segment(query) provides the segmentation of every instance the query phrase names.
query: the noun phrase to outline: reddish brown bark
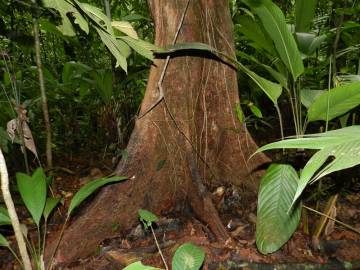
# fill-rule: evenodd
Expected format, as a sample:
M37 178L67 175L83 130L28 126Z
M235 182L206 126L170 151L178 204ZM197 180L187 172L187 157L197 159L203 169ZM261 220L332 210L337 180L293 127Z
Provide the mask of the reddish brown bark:
M224 183L254 185L257 177L251 171L268 160L262 155L257 156L249 162L248 157L255 151L256 146L246 129L237 121L234 109L239 102L236 72L233 68L207 55L194 53L175 56L171 59L162 85L165 93L165 100L142 118L137 120L127 149L128 158L120 162L116 170L116 174L134 177L126 182L104 188L85 210L83 214L76 218L67 230L57 253L57 261L69 261L89 254L103 240L116 234L112 229L115 223L125 230L137 223L137 209L145 208L158 214L163 210L170 210L178 203L189 199L194 211L203 222L207 223L219 240L226 240L227 233L217 215L205 186L212 187ZM197 0L190 2L177 42L201 42L206 43L229 55L234 56L233 29L227 1L209 0ZM148 0L155 24L155 43L160 46L171 44L187 0L170 1L158 0ZM157 59L152 66L141 111L145 112L157 99L159 95L157 84L164 65L164 59Z

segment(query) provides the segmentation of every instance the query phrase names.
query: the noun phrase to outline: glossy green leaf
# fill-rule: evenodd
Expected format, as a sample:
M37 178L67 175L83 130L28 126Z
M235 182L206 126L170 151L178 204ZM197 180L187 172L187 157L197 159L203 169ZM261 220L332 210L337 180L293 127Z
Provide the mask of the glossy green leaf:
M50 198L47 198L43 213L45 220L47 220L49 216L54 209L58 204L60 202L61 198L54 198L48 197Z
M344 114L350 110L356 107L360 104L360 81L359 81L337 87L329 90L324 93L315 100L311 105L308 110L308 121L311 122L311 121L324 120L324 121L333 119Z
M175 253L172 262L172 269L175 270L196 270L200 269L203 263L205 257L205 253L202 248L196 246L191 243L185 243L178 248Z
M113 35L113 30L111 25L111 21L109 19L102 11L102 10L97 7L94 6L87 3L83 3L75 0L73 0L82 11L99 27L102 28L110 34Z
M266 36L258 23L254 20L248 16L242 16L237 20L240 26L236 28L238 30L250 40L255 43L258 47L263 49L273 55L275 54L275 48L271 40Z
M158 51L161 49L156 46L150 43L139 39L135 39L129 36L120 36L119 39L122 40L129 46L138 53L146 58L150 60L154 60L153 51Z
M293 204L296 202L309 182L313 182L330 173L341 170L353 167L360 164L360 126L356 125L322 133L305 135L305 138L293 139L289 139L269 144L259 148L257 152L273 149L286 148L295 148L316 149L321 150L314 154L306 164L301 173L298 187L293 200ZM332 156L332 161L322 168L325 163Z
M242 65L240 65L240 69L246 73L258 86L270 99L274 104L277 104L277 101L282 92L282 89L281 85L277 84L266 79L258 75Z
M132 26L128 21L112 21L111 24L114 28L127 35L132 38L137 39L138 39L138 36L136 32Z
M11 223L11 221L9 217L7 209L1 206L0 207L0 226L3 225L10 225Z
M311 28L312 22L314 18L317 4L317 0L296 0L295 16L296 18L295 31L298 32L309 32Z
M295 81L303 72L304 68L300 53L297 47L295 40L288 27L285 21L285 17L279 7L269 0L265 0L262 5L253 8L254 12L258 15L262 23L264 28L273 41L275 45L277 51L281 59L292 75Z
M262 114L261 110L255 105L253 104L252 103L249 107L251 111L257 118L261 118L263 117Z
M75 194L70 203L70 204L67 215L70 216L74 209L80 205L85 199L93 193L99 188L107 184L112 183L123 181L127 179L127 177L117 176L113 176L113 177L97 179L92 181L85 185Z
M288 241L298 226L301 214L301 208L299 204L293 210L289 212L290 207L296 190L299 177L293 167L289 165L277 164L272 164L267 170L261 181L259 193L257 213L256 232L256 243L258 248L261 253L266 254L277 251L280 247Z
M140 220L143 224L146 229L152 225L152 223L154 223L158 221L158 217L149 211L143 209L139 209L138 212L139 218Z
M152 267L150 266L143 265L140 261L133 263L124 268L123 270L160 270L162 269Z
M62 24L61 25L57 27L64 35L71 36L75 36L75 32L73 28L72 24L68 16L69 13L70 15L74 16L75 20L74 22L79 25L80 28L87 33L89 32L89 28L87 22L79 12L70 2L63 0L42 0L44 7L51 8L52 8L58 11L61 16L62 20Z
M314 101L321 95L326 91L324 90L318 90L302 89L300 92L301 103L307 108L309 108Z
M46 177L42 168L38 168L33 174L32 177L22 173L17 173L16 175L19 192L36 225L39 227L40 220L45 206L47 190Z
M302 33L299 32L295 33L298 46L299 50L304 54L307 56L312 56L315 52L321 45L326 39L327 37L326 35L316 36L315 34L309 33Z
M116 40L116 38L105 31L101 29L97 28L96 29L101 39L106 46L115 58L117 62L116 63L116 67L120 66L126 73L127 71L127 64L126 57L128 56L130 52L130 48L124 42L120 40Z
M7 247L11 246L9 244L9 243L5 237L1 234L0 235L0 246Z

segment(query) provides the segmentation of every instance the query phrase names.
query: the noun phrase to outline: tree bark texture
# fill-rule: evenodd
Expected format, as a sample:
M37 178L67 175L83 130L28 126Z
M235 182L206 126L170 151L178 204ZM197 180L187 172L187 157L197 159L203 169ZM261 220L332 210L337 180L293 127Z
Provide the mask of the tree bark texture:
M171 57L162 85L164 92L164 100L157 106L143 117L137 120L127 148L128 157L120 162L116 169L116 174L129 176L131 179L123 183L105 187L73 222L66 232L56 256L57 262L70 261L83 256L94 250L101 241L117 234L112 229L115 223L125 230L137 223L137 212L140 207L160 214L163 210L168 211L188 200L199 219L208 224L218 240L223 241L227 239L227 234L213 206L207 190L222 184L246 185L255 186L257 182L256 168L268 161L265 156L259 155L249 161L249 157L256 149L256 145L247 131L238 121L234 110L239 101L236 69L204 53L192 52L183 52ZM191 0L176 43L189 42L204 42L235 58L232 21L230 16L228 1L210 0ZM155 44L162 47L171 44L188 0L148 0L155 25ZM152 65L140 115L153 105L159 97L158 83L165 63L165 59L156 59Z

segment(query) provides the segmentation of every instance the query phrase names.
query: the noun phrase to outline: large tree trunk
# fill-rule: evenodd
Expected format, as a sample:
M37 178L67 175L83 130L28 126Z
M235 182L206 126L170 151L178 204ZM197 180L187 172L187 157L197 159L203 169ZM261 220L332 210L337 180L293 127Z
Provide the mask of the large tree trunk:
M256 146L246 129L238 122L234 109L239 102L236 72L233 68L207 55L192 53L173 56L170 60L162 86L164 90L164 100L157 106L142 118L137 120L127 148L128 158L121 161L116 170L116 174L131 177L128 181L103 188L80 216L76 218L66 231L56 257L57 261L69 261L88 254L103 240L117 234L112 230L114 223L124 230L129 228L137 222L137 209L145 208L158 214L163 210L171 210L177 204L188 200L200 220L208 224L219 241L225 240L228 236L217 215L205 186L210 188L223 183L255 185L257 177L252 171L268 160L264 156L260 155L248 161L249 156L256 150ZM227 0L197 0L190 2L177 42L201 42L206 43L227 54L234 57L233 29ZM155 24L155 45L164 46L171 44L188 0L148 0ZM152 66L144 99L142 104L141 113L146 112L159 97L158 81L164 67L165 59L157 59Z

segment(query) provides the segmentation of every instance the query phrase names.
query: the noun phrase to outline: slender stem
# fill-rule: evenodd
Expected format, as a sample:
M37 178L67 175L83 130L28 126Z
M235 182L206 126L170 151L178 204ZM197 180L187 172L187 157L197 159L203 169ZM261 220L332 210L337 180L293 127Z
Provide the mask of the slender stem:
M7 247L14 257L18 262L22 267L23 265L23 263L22 262L13 249L9 246Z
M166 262L162 252L160 248L159 244L157 240L157 238L154 231L152 226L150 225L151 230L155 241L157 247L160 255L165 266L166 270L168 270L169 269Z
M58 240L56 244L49 260L48 266L47 269L48 270L52 269L52 265L54 257L55 257L57 250L60 244L62 238L68 221L70 217L68 214L67 216L61 230Z
M279 119L280 129L281 135L281 139L284 140L284 130L283 125L281 112L278 105L276 104L274 105L278 115Z
M42 253L41 252L41 231L39 226L37 227L38 239L38 256L40 257Z
M303 204L303 208L307 209L319 215L324 216L329 219L349 229L359 234L360 234L360 231L353 227L332 217L328 215L314 209L306 206L304 205Z
M296 136L298 137L300 134L299 117L300 118L299 114L298 103L298 99L296 91L296 86L294 81L292 87L294 101L295 115L296 126L295 124L296 132Z
M3 196L4 201L8 210L9 217L10 217L13 228L19 249L25 270L32 270L30 258L26 248L25 240L20 227L20 223L16 212L9 188L9 182L8 173L6 165L5 159L0 148L0 166L1 184L1 188Z
M329 117L330 101L330 90L331 86L332 72L332 57L330 56L329 62L329 66L328 83L328 92L327 103L326 120L326 125L325 132L329 131L328 130ZM335 56L334 58L336 58Z
M35 45L36 61L39 79L39 84L41 93L42 105L43 114L46 132L46 149L47 167L51 169L53 165L52 160L52 146L51 131L51 127L49 115L47 98L46 93L43 73L42 66L40 50L40 41L39 26L37 16L37 14L33 14L33 24L35 40ZM36 5L36 0L31 0L35 7Z
M47 229L47 221L45 218L44 227L43 238L41 254L44 254L45 248L46 239Z

